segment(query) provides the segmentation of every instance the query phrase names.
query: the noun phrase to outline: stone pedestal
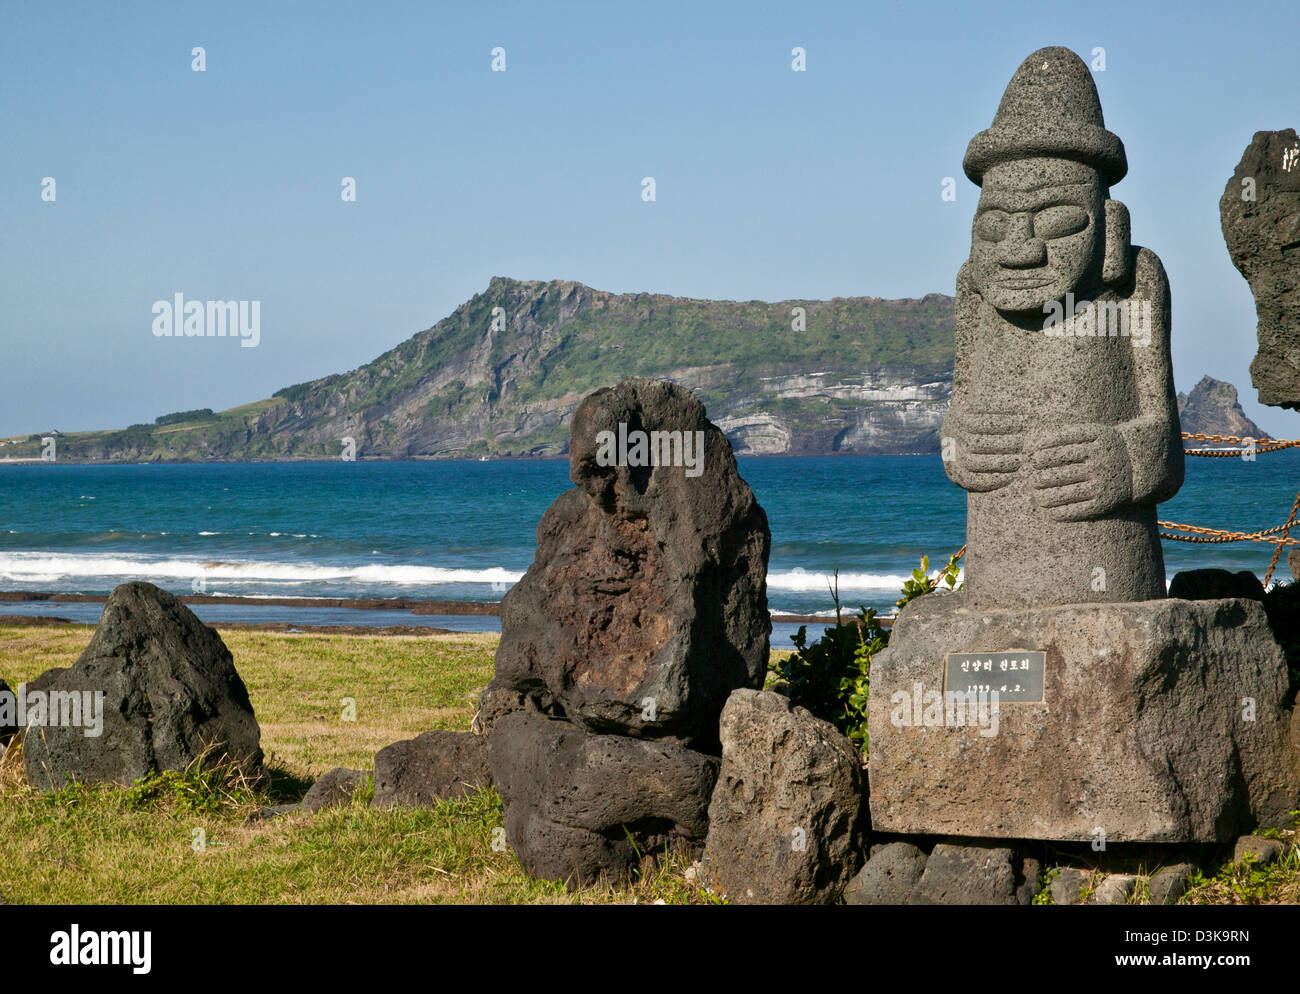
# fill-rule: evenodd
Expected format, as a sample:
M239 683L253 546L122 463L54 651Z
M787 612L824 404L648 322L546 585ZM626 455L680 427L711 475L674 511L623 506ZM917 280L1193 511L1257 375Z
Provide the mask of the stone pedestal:
M1258 602L1241 599L1191 601L1174 599L975 611L957 594L931 594L909 604L895 624L889 647L873 664L871 673L869 791L872 829L879 832L1076 841L1104 838L1108 842L1213 842L1229 840L1255 824L1290 823L1286 813L1300 806L1300 743L1294 743L1286 662ZM995 662L989 682L1035 699L960 708L941 705L948 653L984 653ZM997 654L1013 650L1041 666L1041 693L1035 679L1000 673Z

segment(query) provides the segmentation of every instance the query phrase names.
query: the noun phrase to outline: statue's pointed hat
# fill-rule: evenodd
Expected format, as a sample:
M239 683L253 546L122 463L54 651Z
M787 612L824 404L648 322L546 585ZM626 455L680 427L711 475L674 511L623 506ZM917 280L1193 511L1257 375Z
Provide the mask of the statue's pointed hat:
M1063 47L1045 47L1033 53L1018 68L1007 87L990 128L977 134L970 142L962 165L970 180L980 185L985 171L994 164L1032 156L1063 157L1082 162L1099 170L1110 185L1118 182L1128 172L1123 142L1105 128L1099 97L1088 66L1072 51Z

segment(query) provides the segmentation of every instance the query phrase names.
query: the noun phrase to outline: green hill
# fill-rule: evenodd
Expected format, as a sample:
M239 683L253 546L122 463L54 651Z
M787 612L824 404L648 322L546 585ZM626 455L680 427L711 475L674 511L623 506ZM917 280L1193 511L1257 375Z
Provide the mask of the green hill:
M669 378L695 390L739 452L808 454L938 451L938 428L951 386L953 353L953 298L935 293L916 301L858 298L770 303L696 300L662 295L604 293L574 282L522 282L499 277L448 317L352 372L287 387L268 399L214 414L206 409L161 416L156 423L114 431L72 433L58 439L59 461L248 460L338 457L344 437L355 439L357 458L447 458L560 455L567 446L567 421L583 394L631 375ZM4 457L39 456L39 435L0 449ZM804 328L794 330L795 308L804 309Z

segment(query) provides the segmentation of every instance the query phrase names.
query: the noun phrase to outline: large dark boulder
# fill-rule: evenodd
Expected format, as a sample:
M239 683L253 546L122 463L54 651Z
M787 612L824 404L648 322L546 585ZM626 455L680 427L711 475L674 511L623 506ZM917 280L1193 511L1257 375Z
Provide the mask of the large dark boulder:
M827 904L837 900L862 863L864 777L860 752L834 727L779 694L740 689L731 696L721 716L722 761L718 785L711 799L707 839L701 871L707 885L737 904Z
M1256 132L1228 183L1220 201L1221 228L1233 263L1249 283L1256 303L1258 352L1250 366L1251 375L1260 403L1300 410L1300 163L1300 139L1294 129Z
M496 654L495 677L480 700L479 726L487 730L507 711L523 708L564 716L589 731L665 740L716 752L718 716L732 689L761 686L767 663L770 621L764 589L770 538L766 515L739 474L729 442L688 390L667 382L633 378L587 396L573 416L569 474L576 487L555 500L538 526L536 558L524 578L507 593L502 604L502 637ZM676 433L692 447L677 446L661 464L640 466L630 444L623 459L616 440L636 440L638 432Z
M151 772L185 770L201 757L205 766L229 761L254 778L263 774L260 732L246 688L221 637L171 594L148 583L134 582L118 586L108 598L93 639L73 667L49 671L27 685L28 717L22 746L27 778L40 791L56 790L72 781L128 783ZM70 702L87 703L79 725L36 723L31 714L32 693L47 695L52 716L60 698L64 717L72 713ZM99 735L87 717L96 711L103 717Z
M525 869L533 875L574 885L625 878L643 857L661 854L666 848L696 851L703 843L707 826L707 809L717 778L718 760L669 742L591 734L572 722L517 710L500 717L487 742L493 777L504 804L506 837Z
M423 733L413 739L396 742L379 751L375 757L375 789L373 805L382 808L402 806L430 806L439 800L459 798L493 784L483 736L462 732L436 730Z

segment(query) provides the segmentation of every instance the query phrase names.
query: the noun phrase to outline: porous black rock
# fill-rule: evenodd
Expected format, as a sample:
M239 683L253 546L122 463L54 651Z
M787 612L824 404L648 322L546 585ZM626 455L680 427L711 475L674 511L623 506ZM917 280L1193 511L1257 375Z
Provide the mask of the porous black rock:
M928 855L915 845L905 842L893 842L872 847L868 860L845 889L845 904L869 906L906 904L915 886L923 874Z
M1022 857L1014 848L980 844L963 845L942 843L935 846L926 862L924 871L908 899L909 904L980 905L1027 905L1037 890L1038 861Z
M319 778L309 789L300 802L300 810L307 812L316 812L327 808L347 806L351 803L353 797L364 783L368 775L365 771L346 768L334 768Z
M666 848L694 852L704 843L709 800L717 780L718 759L669 742L589 733L575 723L526 711L514 711L499 717L487 742L493 777L504 805L506 838L526 870L535 876L576 885L625 879L643 857L662 854Z
M504 597L494 679L481 697L477 726L488 731L507 710L530 709L565 717L590 732L659 739L716 753L718 716L732 689L761 686L766 671L770 628L764 584L771 537L765 515L738 470L730 444L689 390L661 380L631 379L588 395L573 416L569 476L577 487L560 496L546 512L537 530L538 549L532 567ZM632 444L641 432L660 455L656 465L639 465Z
M375 755L375 791L373 805L382 808L405 806L430 806L441 800L460 798L492 784L492 776L487 757L485 737L465 732L435 730L387 746Z
M27 695L37 692L52 700L99 701L103 729L95 736L84 714L80 725L35 723L29 711L22 749L28 782L41 791L55 790L73 781L129 783L152 772L185 770L199 763L206 766L229 762L253 779L264 775L259 727L246 688L222 639L173 595L143 581L119 585L108 598L92 640L73 667L52 669L25 686Z
M1203 568L1178 572L1170 582L1169 597L1190 600L1210 600L1232 598L1247 598L1262 602L1265 598L1265 591L1259 578L1252 572L1245 570L1234 573L1224 569Z
M709 826L701 873L708 885L738 904L828 904L837 900L861 864L863 790L862 755L836 728L779 694L745 689L734 691L721 716L722 765L709 808Z
M1220 201L1221 227L1232 262L1249 283L1257 309L1257 352L1249 370L1261 404L1300 410L1300 138L1295 129L1256 132L1225 188Z

